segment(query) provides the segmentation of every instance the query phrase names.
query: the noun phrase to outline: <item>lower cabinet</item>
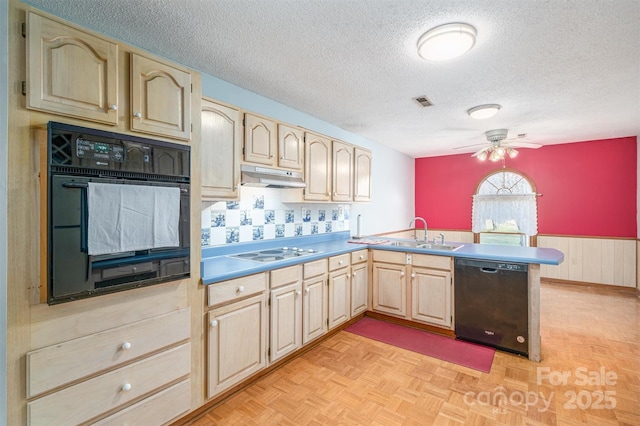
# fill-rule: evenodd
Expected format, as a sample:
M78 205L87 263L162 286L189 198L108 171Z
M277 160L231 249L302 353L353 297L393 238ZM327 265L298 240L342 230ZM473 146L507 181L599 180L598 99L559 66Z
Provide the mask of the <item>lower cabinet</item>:
M302 285L301 264L270 272L270 285L271 289L269 301L270 311L270 331L268 355L271 363L298 349L302 346Z
M29 352L26 357L27 379L27 425L64 425L94 423L106 425L126 423L127 419L139 420L143 418L153 424L165 424L188 411L191 403L189 377L191 371L190 308L179 310L148 318L118 327L66 341ZM105 413L112 413L108 418Z
M208 325L207 357L208 375L207 397L211 398L247 378L266 366L266 348L268 325L266 294L266 275L262 273L221 283L209 285L209 305L223 301L224 303L210 310L207 315Z
M350 300L351 304L351 318L367 310L368 308L369 283L368 264L368 250L362 250L351 253L351 294Z
M451 257L409 253L373 250L372 310L440 327L453 328L452 313L452 278L453 262Z
M323 335L327 332L327 318L328 314L327 291L327 259L322 259L317 261L307 263L303 265L303 305L302 313L303 317L302 322L303 331L302 336L302 345L306 344Z
M331 329L349 320L351 316L351 309L350 302L351 290L350 267L350 253L338 256L334 256L329 259L328 301L328 328Z

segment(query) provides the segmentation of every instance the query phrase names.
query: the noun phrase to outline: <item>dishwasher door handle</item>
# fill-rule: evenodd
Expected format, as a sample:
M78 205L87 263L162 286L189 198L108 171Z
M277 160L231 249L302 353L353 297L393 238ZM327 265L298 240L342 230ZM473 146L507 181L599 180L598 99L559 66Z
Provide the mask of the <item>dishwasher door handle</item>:
M489 273L494 274L498 272L499 271L495 268L490 268L482 267L480 268L481 272L485 273Z

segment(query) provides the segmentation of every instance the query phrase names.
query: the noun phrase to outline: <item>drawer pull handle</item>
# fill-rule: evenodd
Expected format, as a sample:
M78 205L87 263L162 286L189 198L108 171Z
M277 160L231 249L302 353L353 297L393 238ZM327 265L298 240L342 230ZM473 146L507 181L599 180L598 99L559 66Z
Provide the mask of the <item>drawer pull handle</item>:
M239 287L238 285L237 292L243 292L245 291L245 287L241 285Z
M337 263L340 265L344 264L343 263L343 261L341 260Z
M121 390L125 392L127 392L131 390L132 389L132 385L130 383L126 383L122 386Z
M364 255L361 254L359 257L360 260L363 260L364 259Z
M130 342L125 342L121 345L121 349L124 350L129 350L132 346Z
M212 320L210 323L211 326L213 327L217 327L218 323L218 321L216 320Z

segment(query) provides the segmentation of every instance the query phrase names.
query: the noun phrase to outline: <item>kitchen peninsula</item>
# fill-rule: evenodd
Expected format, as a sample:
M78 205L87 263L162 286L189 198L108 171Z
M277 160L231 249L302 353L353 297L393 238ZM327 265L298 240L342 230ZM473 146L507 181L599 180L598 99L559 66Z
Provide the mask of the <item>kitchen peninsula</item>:
M224 286L233 281L233 290L237 295L248 290L256 276L260 278L259 290L265 292L269 286L267 275L276 272L323 262L324 274L331 273L332 258L348 262L349 257L367 261L367 291L365 311L386 311L376 308L374 301L378 295L375 285L375 266L378 258L383 259L398 259L398 276L402 278L403 285L411 286L404 281L405 274L415 279L419 266L424 271L435 271L435 277L452 277L453 261L457 258L511 262L528 265L528 308L529 322L528 351L529 360L540 362L540 334L539 330L540 314L540 264L559 265L564 259L563 253L555 249L460 243L448 243L455 250L443 250L435 248L421 248L419 244L411 244L411 240L381 237L369 237L355 241L351 240L348 231L319 235L206 247L202 251L201 278L209 293L209 306L220 305L215 298L223 293L215 290L217 286ZM284 246L289 250L295 247L301 255L293 255L267 261L246 260L237 254L253 252L271 252ZM405 308L405 296L410 290L402 288L401 304ZM399 311L391 315L413 319L404 311ZM451 291L449 287L447 299L447 313L451 307ZM441 323L444 329L453 329L454 325L450 321ZM336 301L335 294L329 290L329 305ZM335 263L335 269L350 264ZM329 306L329 323L334 319ZM440 324L425 317L427 323ZM455 286L455 276L451 282ZM411 300L410 292L406 299ZM358 258L352 255L358 252ZM352 286L351 294L355 294ZM249 284L244 284L245 279Z

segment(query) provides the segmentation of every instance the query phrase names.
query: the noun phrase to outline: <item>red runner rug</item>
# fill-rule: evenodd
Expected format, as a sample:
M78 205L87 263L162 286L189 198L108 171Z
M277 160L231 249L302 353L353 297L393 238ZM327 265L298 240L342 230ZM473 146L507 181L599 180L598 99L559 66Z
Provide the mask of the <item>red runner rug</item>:
M359 321L345 328L344 330L358 335L408 350L464 366L486 373L490 372L495 350L491 348L459 340L412 328L365 317Z

